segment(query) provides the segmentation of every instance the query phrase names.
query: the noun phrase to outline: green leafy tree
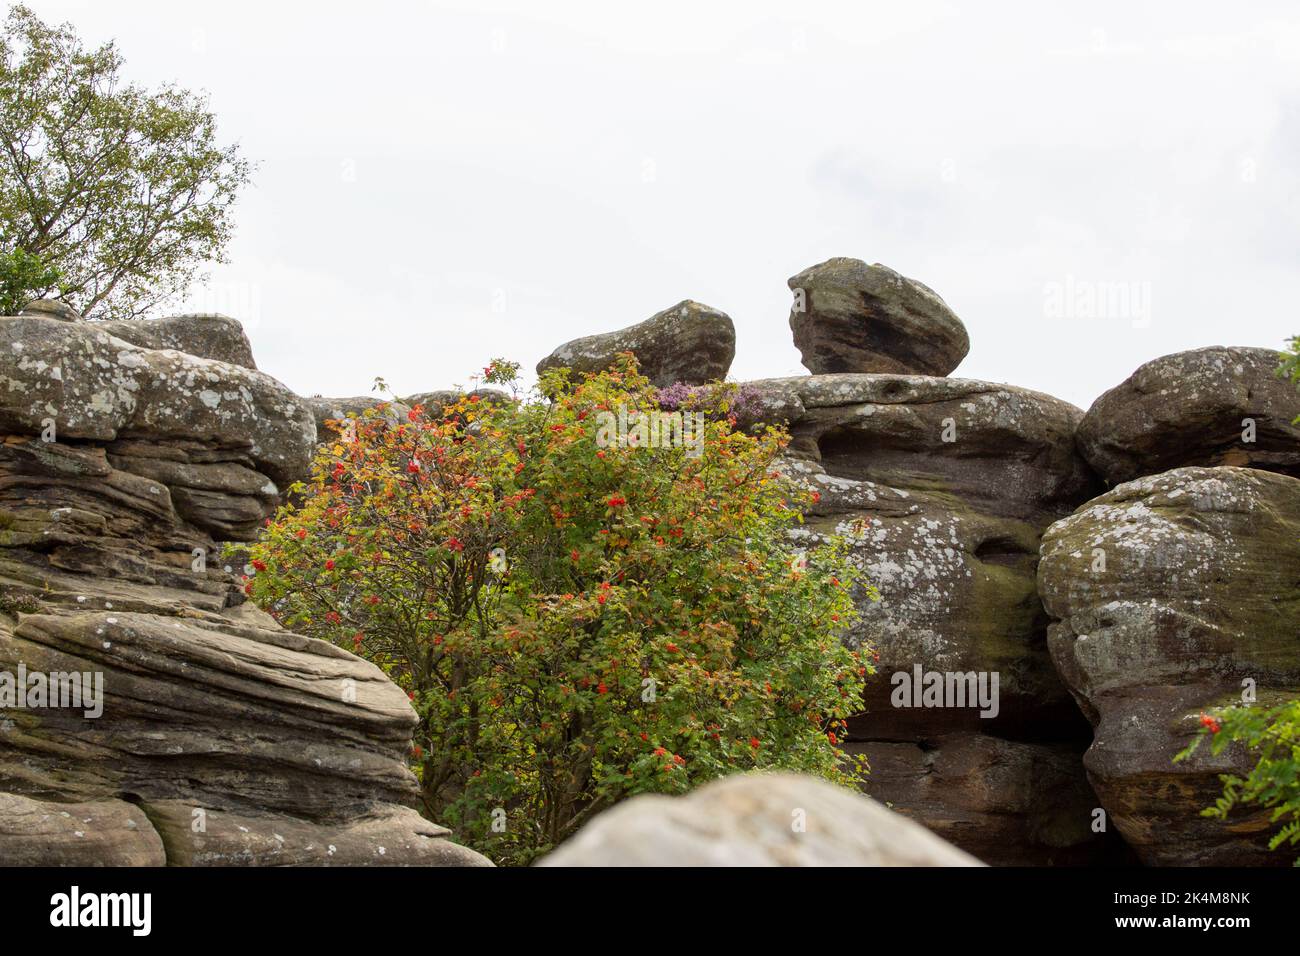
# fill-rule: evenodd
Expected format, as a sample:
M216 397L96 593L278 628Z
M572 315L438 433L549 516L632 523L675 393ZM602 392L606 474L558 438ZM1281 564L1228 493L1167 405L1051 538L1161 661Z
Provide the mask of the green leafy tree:
M754 435L735 429L724 390L711 391L689 440L640 433L633 422L687 421L663 410L629 354L617 368L570 384L567 370L548 372L535 400L466 398L434 415L418 408L396 422L383 408L340 423L339 439L323 448L299 505L282 508L252 551L247 593L290 627L348 648L375 662L409 693L420 720L412 760L430 817L455 828L458 839L503 862L525 863L565 838L595 814L630 794L678 793L721 775L753 769L791 769L852 785L862 769L841 748L845 719L857 710L870 664L837 637L854 619L859 582L839 540L802 553L788 534L811 494L797 490L773 467L788 436L770 428ZM489 382L512 385L516 366L498 362L487 369Z
M112 42L88 51L68 25L48 26L22 5L12 8L0 33L0 252L31 257L58 272L62 295L87 318L135 318L184 291L204 263L221 260L231 232L230 208L251 170L236 147L218 144L215 121L203 98L168 85L152 92L122 81L122 59Z
M46 263L39 257L30 254L21 249L15 249L8 251L0 250L0 315L14 315L28 302L36 298L41 298L56 290L61 291L59 287L60 275L59 271Z
M1292 700L1272 707L1238 706L1217 709L1201 716L1200 733L1185 750L1175 757L1175 762L1187 759L1208 737L1213 754L1218 755L1230 744L1238 743L1259 755L1258 762L1245 778L1232 774L1220 775L1225 788L1215 805L1204 809L1201 815L1226 821L1231 811L1238 807L1255 806L1272 809L1271 819L1282 826L1269 842L1270 849L1300 846L1300 700ZM1294 863L1300 867L1300 856Z

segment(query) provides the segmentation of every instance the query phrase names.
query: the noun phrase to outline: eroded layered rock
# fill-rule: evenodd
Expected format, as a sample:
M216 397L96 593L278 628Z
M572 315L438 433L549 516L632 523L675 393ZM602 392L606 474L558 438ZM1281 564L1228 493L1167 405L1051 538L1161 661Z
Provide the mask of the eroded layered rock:
M310 409L276 381L245 367L130 344L90 324L24 316L0 321L0 673L84 675L103 691L94 707L41 700L0 714L0 858L55 862L171 863L485 863L413 812L419 790L404 761L416 719L404 694L376 667L332 645L288 632L243 600L237 578L222 569L217 539L247 540L277 501L283 483L304 471L317 437ZM87 817L87 828L68 828L49 806ZM18 836L35 817L44 820L41 844Z
M58 441L109 442L136 434L156 438L207 441L216 449L241 451L274 481L295 475L316 438L309 408L275 380L258 371L173 351L142 348L108 333L95 323L68 323L46 318L21 316L0 319L0 433L39 436L53 423Z
M1040 531L1097 491L1095 480L1074 449L1073 430L1081 412L1064 402L1026 390L975 381L914 376L840 375L752 382L768 403L792 409L788 470L820 494L806 517L805 535L851 534L856 542L851 553L880 592L880 602L862 601L863 616L848 637L877 647L885 670L910 669L919 662L926 670L1000 672L999 715L982 719L974 710L944 712L902 711L889 706L890 684L876 680L868 701L870 713L881 715L876 733L907 739L919 731L934 734L963 728L980 732L996 729L1033 736L1037 725L1071 719L1069 697L1054 673L1045 645L1046 621L1033 584Z
M609 368L620 352L631 351L636 355L642 372L654 385L662 387L678 382L700 384L725 378L735 354L735 330L731 319L725 313L694 301L685 300L640 323L617 331L579 338L560 346L537 365L538 374L550 368L566 367L580 373L595 373Z
M1102 850L1080 809L1098 805L1082 775L1044 772L1087 747L1087 727L1075 712L1067 690L1055 672L1046 647L1046 618L1034 585L1041 530L1100 490L1097 481L1074 447L1079 410L1047 395L992 383L920 376L848 374L751 382L767 419L786 422L792 434L787 470L820 493L798 535L812 543L834 533L852 537L850 556L881 594L877 603L860 596L861 619L846 636L851 643L870 643L879 653L879 674L868 684L864 713L850 720L850 737L867 752L915 755L918 772L895 780L888 790L895 806L923 821L952 820L951 839L990 862L1074 862ZM918 664L923 672L998 675L996 706L894 707L895 674L913 675ZM971 774L935 775L920 769L940 759L961 764L980 747L993 748L1001 796L991 796ZM987 738L969 746L962 734Z
M1285 854L1270 854L1264 845L1273 828L1266 811L1236 815L1227 824L1198 815L1222 790L1218 774L1247 772L1258 758L1230 748L1216 759L1205 747L1185 763L1171 761L1194 737L1202 710L1240 700L1247 679L1264 705L1300 692L1300 479L1254 469L1186 467L1122 484L1052 526L1044 536L1038 583L1052 619L1048 643L1059 670L1095 729L1084 763L1111 820L1146 863L1163 865L1250 865L1289 862Z
M792 774L741 774L718 780L681 797L643 794L604 812L537 865L546 866L978 866L980 862L921 827L868 798L816 778Z
M1113 484L1183 466L1235 466L1269 470L1300 477L1300 425L1291 424L1300 414L1300 391L1276 375L1280 359L1277 350L1237 347L1210 347L1163 356L1141 366L1131 377L1096 400L1080 424L1078 436L1081 451L1100 475Z
M963 323L933 290L878 263L871 266L857 259L838 257L812 267L787 280L795 296L789 321L805 367L815 374L842 373L891 373L945 376L955 369L969 351L969 340Z

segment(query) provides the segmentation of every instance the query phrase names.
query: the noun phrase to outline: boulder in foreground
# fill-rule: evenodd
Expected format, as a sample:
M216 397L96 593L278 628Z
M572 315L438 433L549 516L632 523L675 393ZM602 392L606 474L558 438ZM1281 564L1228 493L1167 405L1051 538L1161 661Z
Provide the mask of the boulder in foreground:
M682 796L641 795L606 811L537 865L545 866L980 866L979 862L918 825L869 798L816 778L795 774L752 774L729 776Z

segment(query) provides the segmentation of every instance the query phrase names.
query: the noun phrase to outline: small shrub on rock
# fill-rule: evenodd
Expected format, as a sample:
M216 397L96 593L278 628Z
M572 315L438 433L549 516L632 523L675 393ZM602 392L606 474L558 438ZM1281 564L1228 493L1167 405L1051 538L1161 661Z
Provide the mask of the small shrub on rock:
M649 383L627 355L613 369L573 382L565 369L544 374L537 395L488 404L470 396L432 416L419 407L396 423L375 409L341 424L338 439L322 449L298 505L282 508L250 553L249 594L289 626L346 647L374 661L409 692L420 721L412 758L429 816L454 828L458 838L502 862L525 863L566 838L593 815L631 794L680 793L714 777L756 769L793 769L851 786L862 770L839 748L845 721L860 702L870 649L848 650L837 637L853 619L855 574L838 540L801 554L787 534L807 499L773 469L787 436L772 428L752 435L736 431L725 415L708 415L699 449L633 437L638 416L662 413ZM515 367L498 361L485 370L488 382L514 387Z
M40 611L41 603L38 597L32 593L10 590L0 591L0 612L15 614L34 614Z

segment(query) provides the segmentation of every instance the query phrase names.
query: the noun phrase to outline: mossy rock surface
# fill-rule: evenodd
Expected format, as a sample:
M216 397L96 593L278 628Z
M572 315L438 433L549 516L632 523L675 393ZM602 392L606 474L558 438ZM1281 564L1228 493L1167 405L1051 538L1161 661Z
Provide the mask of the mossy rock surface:
M1253 681L1260 700L1300 693L1300 480L1268 471L1228 467L1188 467L1122 484L1049 528L1043 540L1038 587L1050 617L1049 645L1056 667L1094 726L1094 741L1084 761L1107 810L1145 861L1157 864L1231 865L1285 861L1263 848L1269 829L1253 823L1227 826L1202 820L1197 814L1220 793L1219 773L1248 771L1254 758L1230 750L1216 758L1205 751L1175 766L1171 760L1194 737L1199 712L1241 696L1244 680ZM1241 837L1258 829L1257 840Z

